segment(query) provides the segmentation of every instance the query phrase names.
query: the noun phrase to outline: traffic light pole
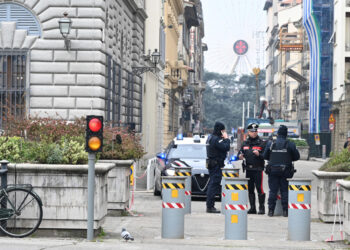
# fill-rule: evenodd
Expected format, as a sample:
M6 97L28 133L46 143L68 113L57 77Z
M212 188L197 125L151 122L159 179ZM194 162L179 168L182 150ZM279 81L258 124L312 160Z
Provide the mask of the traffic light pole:
M87 232L87 239L88 241L92 241L94 236L94 195L95 185L94 181L95 177L95 164L96 154L94 153L90 153L89 151L88 156L88 211Z

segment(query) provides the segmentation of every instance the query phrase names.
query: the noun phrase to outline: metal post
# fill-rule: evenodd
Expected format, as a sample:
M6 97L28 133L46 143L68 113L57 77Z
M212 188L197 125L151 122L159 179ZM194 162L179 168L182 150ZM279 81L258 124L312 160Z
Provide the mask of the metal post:
M192 177L191 173L192 167L176 167L175 170L175 176L178 176L185 177L185 199L184 197L185 209L184 207L185 214L191 214L191 197Z
M225 207L226 201L225 199L227 195L225 194L227 193L225 187L225 177L238 178L239 176L239 169L237 168L222 168L222 175L223 177L221 183L222 190L221 195L221 212L223 215L225 211Z
M250 103L248 100L247 109L247 118L249 118L250 112Z
M94 236L94 200L95 182L94 184L95 178L95 161L96 157L95 153L90 153L89 151L88 156L88 211L87 232L87 240L92 241Z
M7 181L8 165L9 161L5 160L1 160L3 161L0 161L1 167L0 171L1 179L1 186L2 188L6 188L7 186ZM7 226L7 222L6 220L2 220L1 223L2 228L6 228ZM7 208L7 206L6 202L2 202L1 204L1 208ZM0 235L4 235L2 232Z
M277 196L276 205L275 207L274 214L272 215L277 216L281 216L283 211L281 200L281 196L280 191L278 191Z
M235 178L225 177L225 187L226 191L225 218L225 240L247 240L247 228L248 192L248 178Z
M242 127L244 130L245 124L244 120L245 122L245 116L244 118L245 112L245 104L243 101L242 106L243 104L242 111Z
M288 239L295 241L306 241L310 240L310 233L311 211L311 179L289 179L288 206Z
M184 218L185 212L184 210L185 206L184 202L185 196L185 181L186 177L174 176L163 176L162 179L162 216L162 228L161 237L171 239L184 239Z
M326 145L322 145L322 159L326 159Z
M7 186L7 179L8 165L9 161L5 160L2 160L1 162L0 160L1 168L0 172L1 176L1 186L2 188L6 188Z

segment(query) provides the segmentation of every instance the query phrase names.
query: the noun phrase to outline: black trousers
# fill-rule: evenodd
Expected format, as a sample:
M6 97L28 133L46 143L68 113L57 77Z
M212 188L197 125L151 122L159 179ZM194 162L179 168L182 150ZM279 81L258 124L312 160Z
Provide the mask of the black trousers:
M263 171L247 170L246 173L246 178L249 178L248 183L248 190L249 194L254 194L255 187L258 193L259 194L264 194L263 187Z
M287 210L288 208L288 183L287 178L285 178L283 173L278 174L276 173L270 173L268 177L269 190L269 195L268 202L269 210L274 210L276 205L277 196L278 190L280 190L281 196L281 201L283 210Z
M208 168L209 173L209 177L210 179L208 185L207 193L206 204L207 208L211 208L214 207L215 203L215 195L221 193L221 186L222 174L221 167L217 166L209 169Z

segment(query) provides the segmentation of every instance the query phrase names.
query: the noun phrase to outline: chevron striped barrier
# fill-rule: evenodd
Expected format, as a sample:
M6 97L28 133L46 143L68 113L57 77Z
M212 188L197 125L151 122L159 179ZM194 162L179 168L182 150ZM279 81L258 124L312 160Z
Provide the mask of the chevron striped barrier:
M311 209L311 204L297 204L289 203L288 206L289 209Z
M226 210L225 209L225 204L224 200L226 191L225 184L225 177L238 178L239 176L239 169L235 168L222 168L222 178L223 176L221 183L222 190L221 205L221 213L224 214Z
M230 204L226 204L225 207L226 210L246 210L248 209L248 205L238 205Z
M184 199L185 205L185 214L190 214L191 212L191 201L192 177L192 167L186 166L184 164L188 165L187 164L181 161L175 161L177 164L182 166L174 167L175 171L175 175L178 176L185 177L185 201Z
M184 189L185 187L184 183L162 183L163 190L164 189Z
M185 204L183 203L169 203L163 202L162 205L163 208L178 208L182 209L185 208Z
M289 190L298 191L311 191L311 185L289 185Z
M224 193L222 192L224 206L225 224L225 239L232 240L247 240L247 229L248 191L247 178L240 178L224 177L225 185Z
M289 179L288 194L288 239L296 241L306 241L310 240L310 234L311 212L311 179L298 179Z
M161 233L162 238L173 239L184 239L184 218L186 205L185 202L185 181L187 177L173 176L162 176L162 200L162 235Z
M248 189L248 185L247 184L245 185L235 184L231 185L233 184L225 184L225 188L227 189L234 190L246 190Z

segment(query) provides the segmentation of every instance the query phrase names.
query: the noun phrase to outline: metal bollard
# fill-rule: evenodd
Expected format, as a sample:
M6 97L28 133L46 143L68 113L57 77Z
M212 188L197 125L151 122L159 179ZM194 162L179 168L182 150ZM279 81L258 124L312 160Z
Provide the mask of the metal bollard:
M306 241L310 240L310 233L311 211L311 179L289 179L288 206L288 239L295 241Z
M274 212L274 216L281 216L283 211L281 200L281 196L280 191L278 191L277 196L276 204Z
M225 182L225 177L238 178L239 176L239 169L237 168L222 168L222 178L223 176L221 183L222 190L221 195L221 213L224 214L225 208L225 199L226 195Z
M322 159L326 159L326 145L322 145Z
M1 186L2 188L6 188L7 186L7 181L8 165L9 161L5 160L1 160L0 162L1 166L0 172L1 180Z
M184 202L185 198L185 183L186 177L172 176L168 176L166 177L162 177L162 214L162 238L175 239L184 239L184 218L185 212L184 210L185 206Z
M248 178L229 178L225 177L225 187L226 191L225 208L225 239L230 240L247 240L247 228L248 192Z
M1 180L1 188L6 188L7 186L7 181L8 165L9 161L5 160L1 160L0 162L1 166L0 172ZM8 221L4 220L0 222L3 229L7 227L7 222ZM1 208L7 208L7 206L6 202L1 204ZM0 233L0 235L5 235L2 233Z
M176 167L175 170L175 176L178 176L185 177L185 201L185 209L184 207L185 214L190 214L191 212L191 196L192 178L191 171L192 167Z

